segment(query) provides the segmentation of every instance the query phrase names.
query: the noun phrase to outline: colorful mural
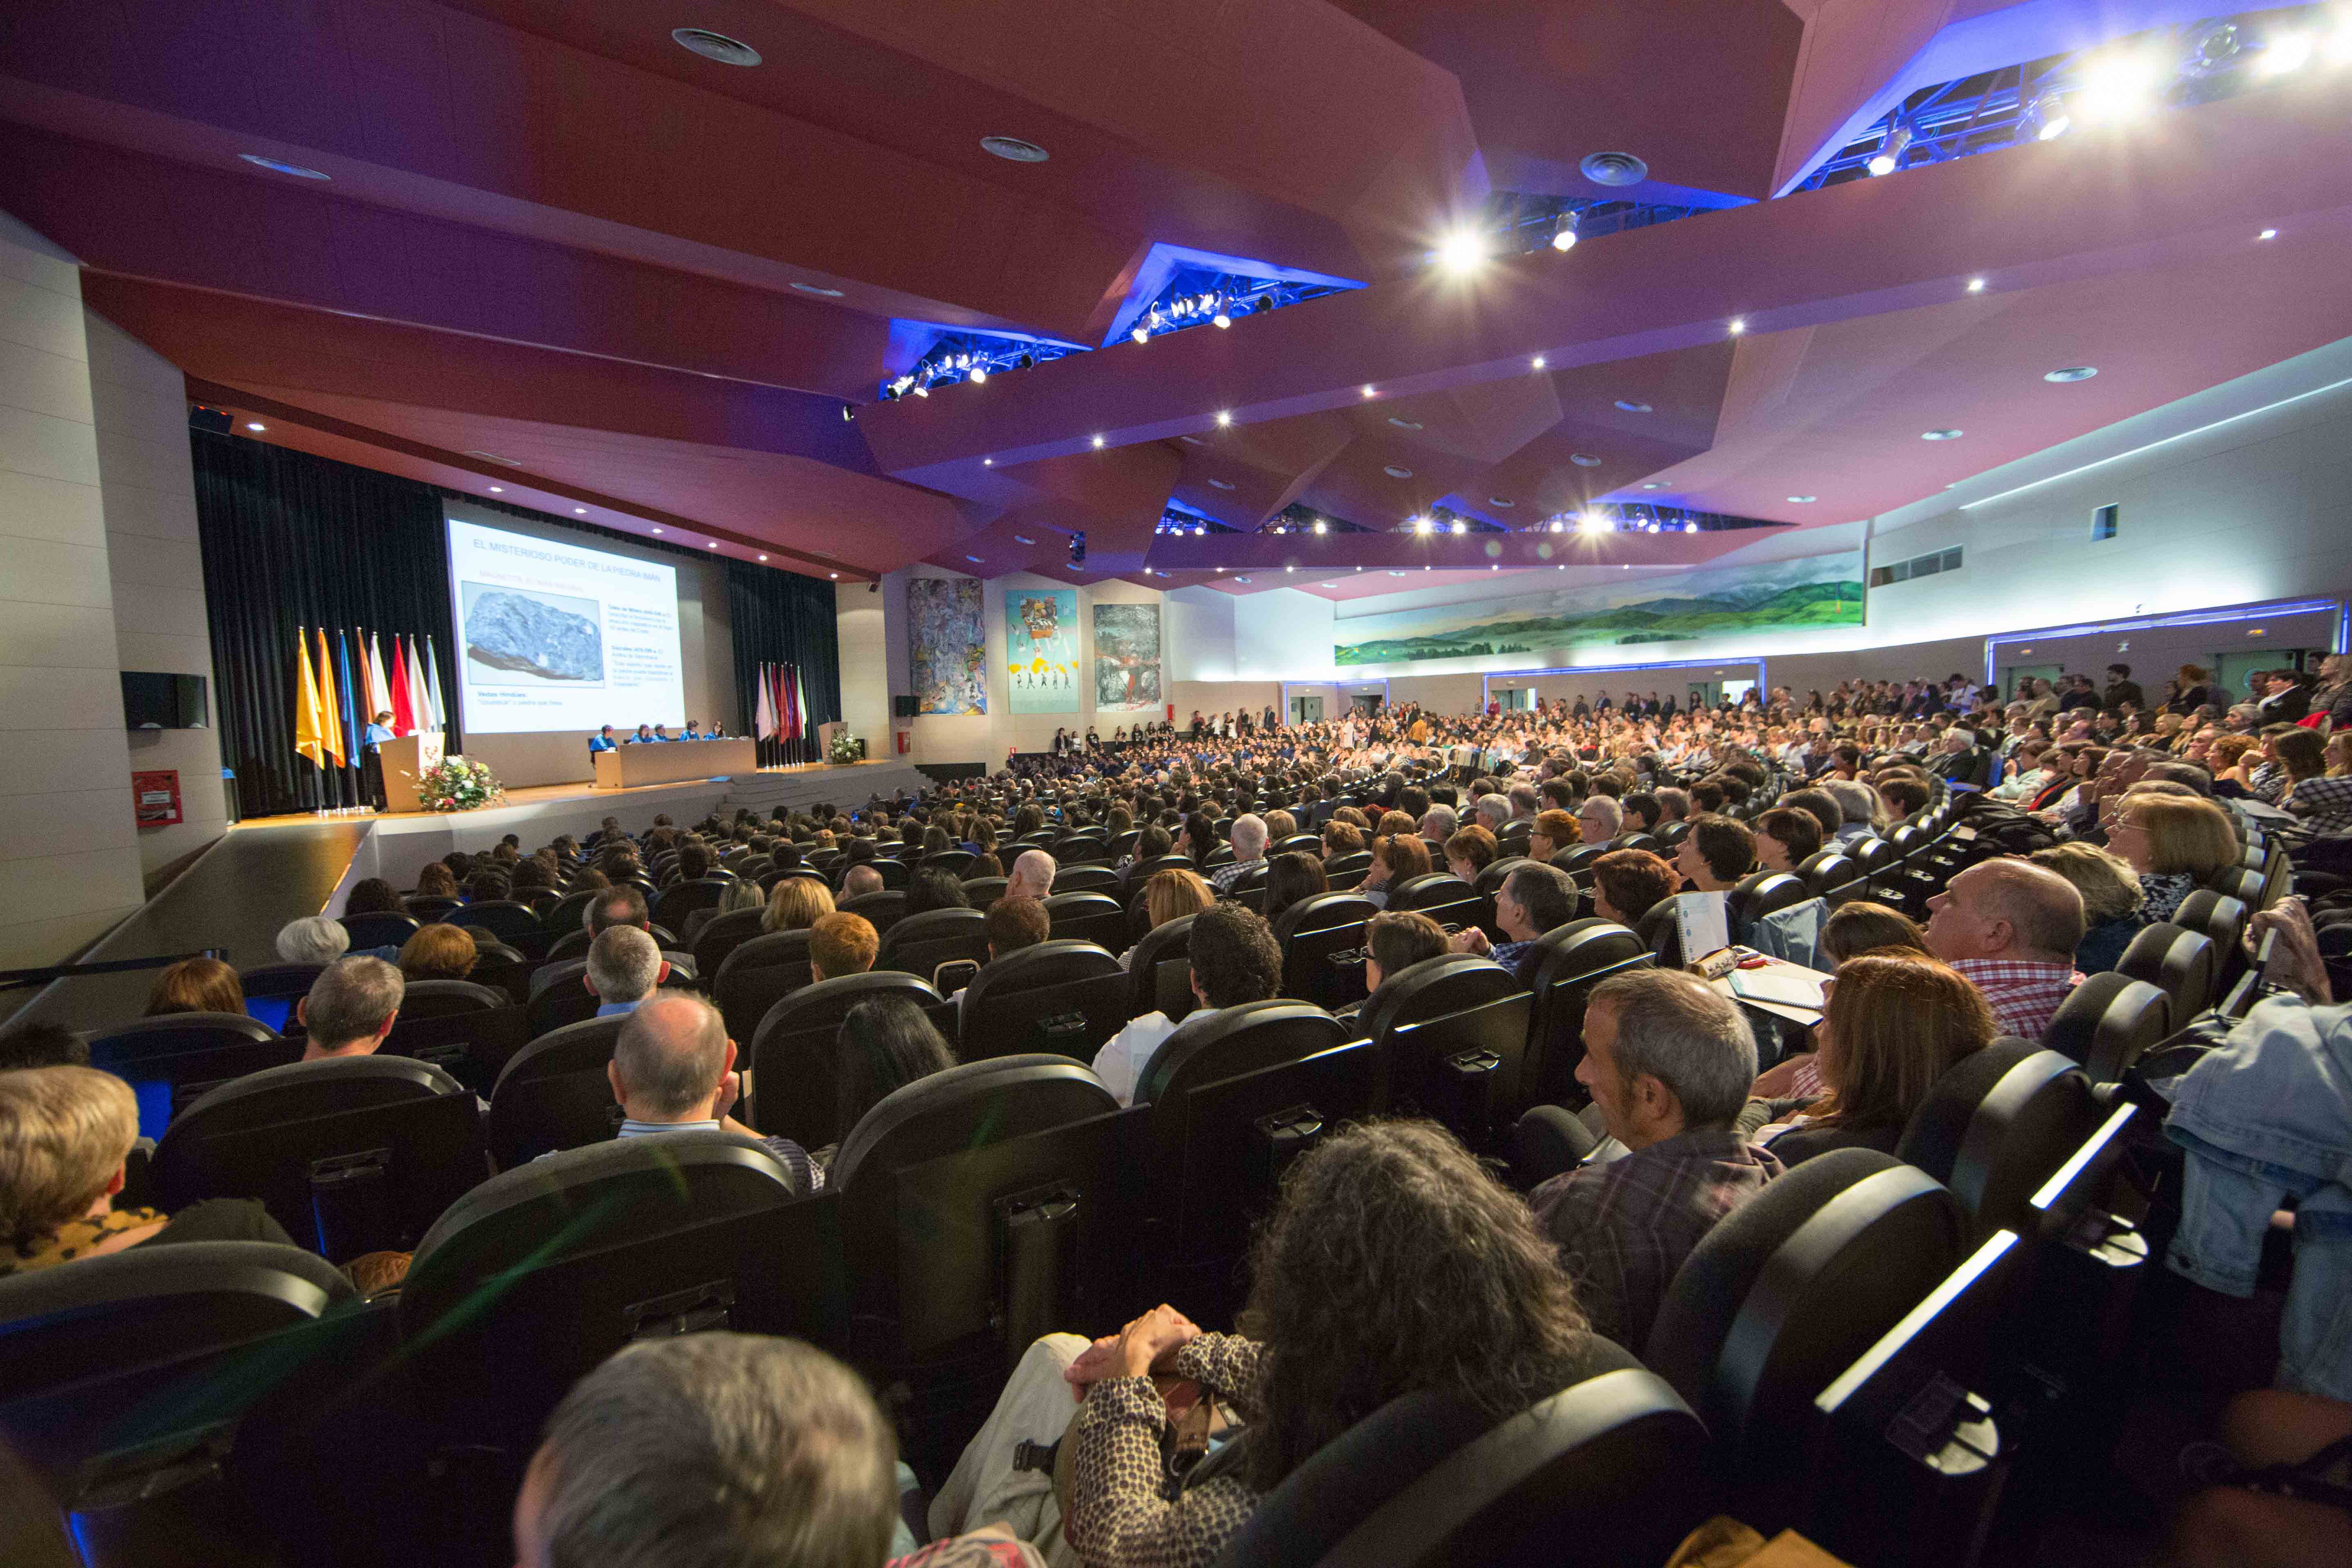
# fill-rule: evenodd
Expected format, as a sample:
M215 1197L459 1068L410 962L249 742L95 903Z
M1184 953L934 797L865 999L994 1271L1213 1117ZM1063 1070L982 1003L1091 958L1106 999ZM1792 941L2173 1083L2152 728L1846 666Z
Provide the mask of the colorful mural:
M913 577L907 584L911 679L919 714L984 715L987 706L982 585L978 579Z
M1162 707L1160 607L1156 604L1095 603L1092 607L1094 640L1095 702L1097 712L1158 711Z
M1642 576L1623 583L1585 584L1546 593L1467 602L1344 619L1336 623L1335 661L1343 667L1507 655L1536 660L1580 649L1672 643L1699 638L1864 624L1864 554L1856 551Z
M1006 654L1011 712L1017 714L1076 713L1079 710L1079 636L1075 589L1008 589L1005 594Z

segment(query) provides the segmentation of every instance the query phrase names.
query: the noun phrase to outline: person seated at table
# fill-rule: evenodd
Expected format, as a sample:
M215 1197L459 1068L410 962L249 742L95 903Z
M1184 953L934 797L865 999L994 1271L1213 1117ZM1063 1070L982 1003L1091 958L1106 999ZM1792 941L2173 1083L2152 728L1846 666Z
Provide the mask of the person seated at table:
M596 735L591 737L588 742L588 748L592 754L616 750L618 743L614 738L614 725L604 724Z
M174 963L157 974L142 1016L151 1017L188 1013L243 1014L247 1009L239 978L234 967L215 958L195 957Z
M641 723L625 743L648 743L654 742L656 737L651 725Z
M685 741L698 741L706 738L700 730L697 721L690 719L686 721L684 731L678 739Z
M677 738L668 734L664 724L656 721L652 727L652 740L661 742L674 742Z
M1991 1042L1998 1032L1991 1008L1977 987L1955 970L1928 955L1889 949L1868 952L1843 963L1826 987L1826 1007L1814 1033L1819 1092L1750 1100L1735 1124L1788 1166L1836 1148L1866 1147L1892 1154L1914 1112L1944 1070Z

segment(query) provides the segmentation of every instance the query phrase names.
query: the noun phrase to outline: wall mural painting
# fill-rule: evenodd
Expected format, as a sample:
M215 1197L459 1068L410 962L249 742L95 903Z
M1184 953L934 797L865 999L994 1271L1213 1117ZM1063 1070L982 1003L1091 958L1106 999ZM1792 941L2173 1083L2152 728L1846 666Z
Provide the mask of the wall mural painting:
M1012 588L1005 593L1006 653L1011 711L1015 714L1074 714L1079 710L1079 636L1075 589L1040 590Z
M1772 632L1864 624L1864 554L1858 551L1644 576L1631 582L1572 585L1552 592L1425 607L1339 620L1336 626L1335 661L1342 666L1502 656L1537 658L1601 647L1618 647Z
M979 715L987 711L982 584L976 579L913 577L907 584L912 684L919 714Z
M1158 712L1162 707L1160 606L1155 604L1096 603L1093 606L1095 702L1097 712Z

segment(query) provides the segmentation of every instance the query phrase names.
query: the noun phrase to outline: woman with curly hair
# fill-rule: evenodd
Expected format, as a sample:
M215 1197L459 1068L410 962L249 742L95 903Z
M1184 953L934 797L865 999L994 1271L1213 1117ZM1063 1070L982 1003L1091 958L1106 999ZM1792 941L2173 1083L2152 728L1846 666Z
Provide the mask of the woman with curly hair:
M1590 1330L1568 1278L1525 1203L1488 1177L1464 1146L1434 1122L1399 1121L1349 1128L1297 1161L1254 1252L1254 1284L1244 1317L1253 1336L1206 1332L1165 1305L1089 1346L1074 1336L1053 1335L1033 1346L992 1418L931 1512L934 1532L998 1517L976 1456L1011 1434L1064 1445L1066 1542L1090 1568L1212 1563L1271 1489L1321 1448L1391 1401L1417 1391L1444 1390L1497 1422L1583 1380L1639 1363ZM1234 1438L1171 1480L1162 1448L1205 1397L1246 1423ZM1011 1430L1020 1413L1033 1416L1025 1434ZM1072 1417L1065 1384L1082 1397Z

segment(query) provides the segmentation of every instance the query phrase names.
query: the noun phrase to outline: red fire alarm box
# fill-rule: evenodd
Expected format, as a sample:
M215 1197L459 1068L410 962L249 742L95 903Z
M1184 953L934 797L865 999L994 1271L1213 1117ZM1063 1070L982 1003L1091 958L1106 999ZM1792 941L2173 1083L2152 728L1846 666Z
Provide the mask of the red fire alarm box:
M179 824L184 820L178 774L175 770L135 771L132 775L135 818L140 826L157 826Z

